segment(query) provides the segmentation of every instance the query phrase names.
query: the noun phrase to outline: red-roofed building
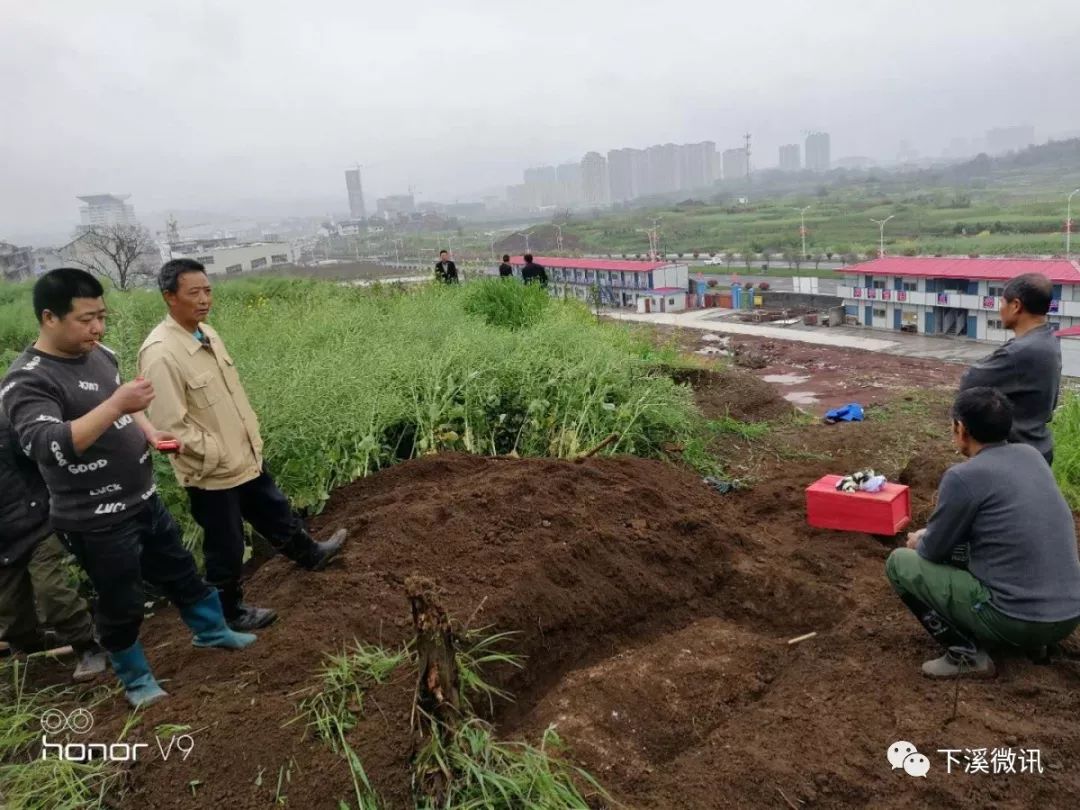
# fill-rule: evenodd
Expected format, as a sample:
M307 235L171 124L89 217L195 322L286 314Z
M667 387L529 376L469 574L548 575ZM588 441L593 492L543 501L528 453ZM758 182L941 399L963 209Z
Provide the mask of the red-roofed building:
M1054 286L1050 317L1056 329L1080 324L1080 263L1059 259L885 257L844 268L848 278L839 288L838 295L843 298L847 314L858 319L858 323L875 328L964 337L1002 343L1012 335L1003 328L998 312L1003 289L1008 280L1025 273L1040 273L1048 277Z
M536 256L533 260L546 269L552 294L561 297L573 297L589 303L593 301L593 286L599 285L601 300L605 306L631 308L641 311L676 312L686 310L689 278L687 265L656 261L619 260ZM524 263L523 256L513 256L509 262L514 268L515 276L519 277Z

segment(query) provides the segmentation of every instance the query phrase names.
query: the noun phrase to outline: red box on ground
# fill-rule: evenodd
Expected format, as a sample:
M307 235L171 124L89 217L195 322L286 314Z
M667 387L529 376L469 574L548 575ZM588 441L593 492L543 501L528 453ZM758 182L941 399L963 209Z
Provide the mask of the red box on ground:
M827 475L808 487L806 491L807 520L810 525L821 528L886 536L898 533L911 522L911 508L909 486L887 482L881 491L874 493L857 491L852 493L837 490L836 485L843 477L836 475Z

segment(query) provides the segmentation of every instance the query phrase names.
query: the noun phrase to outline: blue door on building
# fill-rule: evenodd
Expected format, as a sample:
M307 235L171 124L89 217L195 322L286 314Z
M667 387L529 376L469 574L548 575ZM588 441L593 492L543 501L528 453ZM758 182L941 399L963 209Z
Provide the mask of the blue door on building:
M872 305L865 306L864 323L865 326L873 326L873 309Z
M896 308L894 311L894 319L893 328L896 330L900 330L902 325L902 314L900 309Z
M977 333L978 318L974 315L969 315L967 319L967 332L966 336L970 339L976 339Z
M930 334L935 334L935 320L933 311L926 311L925 320L925 333Z

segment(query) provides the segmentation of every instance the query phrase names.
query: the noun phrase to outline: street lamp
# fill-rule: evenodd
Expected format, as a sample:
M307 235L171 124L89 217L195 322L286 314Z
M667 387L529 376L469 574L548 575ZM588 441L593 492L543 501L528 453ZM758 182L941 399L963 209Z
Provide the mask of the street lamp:
M792 208L800 213L800 231L802 242L802 252L803 260L808 259L806 248L806 238L805 215L805 211L812 207L811 204L801 208Z
M1070 260L1071 246L1071 232L1072 228L1071 207L1071 201L1073 197L1080 192L1080 188L1078 188L1070 193L1067 198L1066 240L1066 260Z
M883 220L877 220L872 218L869 220L879 225L880 234L879 251L879 258L884 258L884 228L886 223L896 216L893 214Z
M529 242L529 236L534 232L531 230L527 232L518 232L514 235L522 235L525 239L525 253L530 253Z
M489 237L491 254L491 258L494 263L496 257L494 249L494 246L496 239L497 232L493 231L491 232L485 232L485 236Z

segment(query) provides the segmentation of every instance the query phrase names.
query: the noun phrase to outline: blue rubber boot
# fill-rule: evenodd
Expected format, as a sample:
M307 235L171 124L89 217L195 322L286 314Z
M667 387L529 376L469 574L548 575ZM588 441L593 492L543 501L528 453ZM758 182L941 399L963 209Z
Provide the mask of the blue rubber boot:
M110 652L109 656L115 673L124 685L126 698L131 706L137 709L148 706L168 696L166 692L161 688L152 673L141 643L137 640L130 648L117 652Z
M193 645L197 647L218 647L228 649L242 649L257 640L255 634L236 632L230 629L226 623L218 591L212 587L206 596L199 601L180 610L182 619L194 633Z

